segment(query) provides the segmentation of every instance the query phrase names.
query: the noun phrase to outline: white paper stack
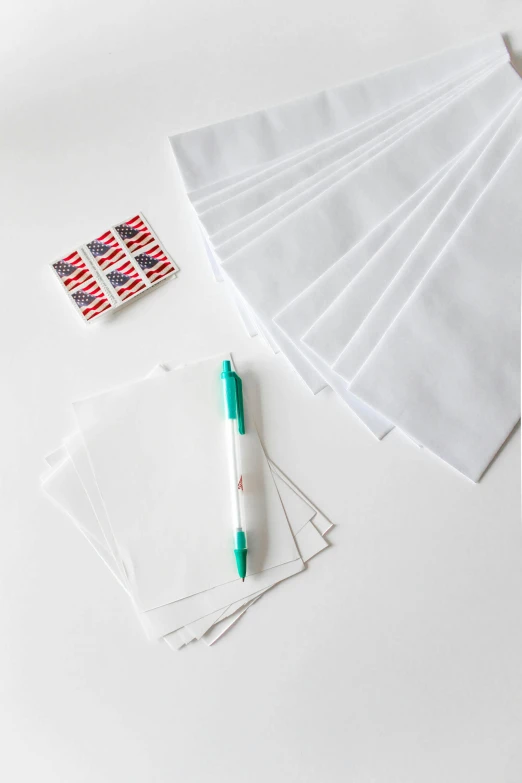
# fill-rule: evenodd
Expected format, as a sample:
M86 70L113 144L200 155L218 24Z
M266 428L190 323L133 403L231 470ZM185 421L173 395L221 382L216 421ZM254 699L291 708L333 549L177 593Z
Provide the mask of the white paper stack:
M477 482L520 417L519 287L522 214L517 186L522 169L522 82L510 63L501 35L487 39L271 109L173 136L171 142L191 202L195 210L215 276L228 286L249 332L262 335L276 352L281 350L314 394L329 385L379 439L396 426L469 478Z
M68 515L128 594L148 638L163 639L175 650L196 639L211 645L227 631L261 595L276 584L305 570L305 563L328 546L325 535L332 525L287 477L267 459L255 426L246 388L245 434L238 438L243 491L242 520L248 536L248 570L244 582L237 576L227 461L225 417L220 377L222 360L231 358L228 354L172 370L167 362L154 370L148 378L72 404L78 428L47 458L48 468L42 479L43 491Z

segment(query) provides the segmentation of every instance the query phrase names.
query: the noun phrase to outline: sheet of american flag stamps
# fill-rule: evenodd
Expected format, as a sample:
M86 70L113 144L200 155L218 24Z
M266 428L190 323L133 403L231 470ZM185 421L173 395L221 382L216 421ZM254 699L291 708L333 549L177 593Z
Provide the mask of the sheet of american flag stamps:
M68 255L53 262L51 266L75 308L85 322L91 322L103 314L114 310L145 292L157 283L175 275L178 269L141 213L137 213L127 221L117 224L78 248Z

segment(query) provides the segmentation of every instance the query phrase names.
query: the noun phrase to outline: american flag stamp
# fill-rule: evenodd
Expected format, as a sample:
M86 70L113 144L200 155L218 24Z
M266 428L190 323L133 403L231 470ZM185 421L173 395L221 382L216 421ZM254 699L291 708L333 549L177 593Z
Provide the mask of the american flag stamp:
M138 214L129 220L116 226L115 230L121 238L128 249L133 252L152 242L155 238L150 228L145 222L142 215Z
M128 220L113 226L97 237L81 246L68 255L50 264L66 293L85 322L90 322L106 312L113 311L144 293L157 283L177 274L178 268L169 256L142 214L138 213Z
M146 284L137 270L129 260L125 260L123 263L105 274L107 279L114 289L121 301L125 301L146 288Z
M68 256L53 263L53 267L60 278L67 291L72 292L79 286L92 278L92 274L84 260L76 250Z
M85 319L90 320L100 315L111 307L111 304L95 280L89 284L77 289L71 296Z
M116 263L120 262L126 258L126 253L110 230L108 230L98 238L86 244L87 249L96 262L100 269L104 270Z
M146 247L140 252L134 255L135 260L151 284L156 282L177 271L175 266L157 243L153 243Z

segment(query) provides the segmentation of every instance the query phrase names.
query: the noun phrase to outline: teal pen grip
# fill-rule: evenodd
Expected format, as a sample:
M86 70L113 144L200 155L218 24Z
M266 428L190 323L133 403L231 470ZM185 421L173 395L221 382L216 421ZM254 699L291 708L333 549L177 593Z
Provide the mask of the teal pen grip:
M240 578L244 580L246 575L247 565L247 544L245 531L241 530L237 530L235 534L235 547L234 551L238 573Z

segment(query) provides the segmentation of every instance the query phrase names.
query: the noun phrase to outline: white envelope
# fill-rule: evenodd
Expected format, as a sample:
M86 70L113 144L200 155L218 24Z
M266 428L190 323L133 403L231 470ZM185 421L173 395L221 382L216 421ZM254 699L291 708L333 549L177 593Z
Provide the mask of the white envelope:
M446 167L406 201L362 241L339 259L325 272L315 280L297 297L279 313L273 319L277 326L294 342L300 342L302 337L335 300L339 293L354 279L377 252L381 249L412 214L440 181L449 168ZM311 362L318 357L306 347L302 347Z
M425 234L460 184L470 171L506 119L514 109L502 114L457 161L387 242L373 257L302 337L303 342L325 362L331 366L353 338L366 317L398 272L412 251Z
M522 222L520 218L520 185L522 174L522 145L519 141L488 186L354 380L351 389L418 441L473 481L478 481L520 418L520 250L522 244Z
M376 75L272 108L171 137L171 141L188 192L197 191L201 197L203 189L251 170L265 166L274 160L294 153L367 120L405 100L421 93L460 70L505 50L504 44L499 34L483 40L410 63Z
M502 46L495 49L495 54L487 59L479 62L474 61L471 66L459 72L426 92L402 102L395 107L348 130L291 156L280 159L250 176L240 176L233 185L227 184L203 200L197 200L192 192L191 199L197 215L214 207L223 206L223 200L228 200L254 188L292 169L295 179L297 164L321 153L331 155L334 148L338 150L341 140L354 136L360 138L363 133L374 132L375 126L383 127L383 123L389 123L399 110L413 111L414 106L428 103L435 95L466 79L472 74L500 59L508 60L507 50ZM210 247L206 230L201 225L204 244L215 279L221 282L223 278L217 260ZM258 328L243 301L238 301L237 306L247 332L253 337Z
M501 59L499 63L478 75L470 86L455 89L445 100L425 112L422 118L413 122L399 134L376 148L375 155L371 144L359 161L357 149L348 159L347 165L334 170L326 177L318 176L317 184L305 188L296 197L284 200L281 206L275 209L267 204L267 213L245 228L227 239L218 243L211 239L211 243L220 262L224 263L247 245L252 246L260 237L281 227L293 226L295 216L318 210L333 209L336 195L359 177L364 182L373 177L373 187L378 172L384 161L409 181L411 190L399 201L395 200L386 215L396 208L470 143L513 96L518 77L507 61ZM413 159L417 159L419 169L416 180L412 182L406 150L411 146ZM502 94L494 95L494 84L498 84ZM427 144L434 145L434 149L426 150ZM419 140L424 136L424 144Z
M324 271L412 195L468 145L521 90L520 78L509 65L503 65L459 99L453 101L433 117L416 127L389 148L334 186L226 260L223 268L260 320L268 321Z
M509 65L505 65L492 76L470 91L464 99L455 101L432 118L416 128L367 164L236 253L223 265L223 269L251 307L259 320L314 392L324 386L318 373L310 372L311 367L301 350L270 320L343 255L413 194L474 139L520 90L520 80ZM385 419L363 409L356 411L376 433L382 435L390 426Z
M468 76L484 67L487 63L491 63L502 58L506 60L507 52L503 50L496 50L494 55L479 61L474 61L466 68L460 69L445 79L435 82L424 91L411 97L406 96L389 109L371 117L355 126L350 127L311 146L304 147L298 152L279 158L265 166L258 167L252 172L246 172L235 177L233 181L227 180L210 187L212 193L201 198L195 191L191 192L190 199L195 209L197 214L216 206L226 200L264 184L274 176L278 176L298 164L319 153L326 152L351 135L366 130L371 130L375 125L392 117L399 108L411 107L417 102L429 94L448 86L452 82L462 81Z
M463 181L429 229L412 251L399 271L332 367L347 383L351 383L355 376L394 320L468 212L479 197L520 137L522 125L522 107L518 104L501 128L497 132Z
M413 100L401 105L381 119L363 127L342 134L320 151L301 156L302 160L286 166L280 171L233 196L224 199L212 207L203 210L196 208L200 221L213 245L219 247L233 237L258 224L265 217L290 202L295 208L343 177L348 165L356 161L360 164L374 155L428 116L443 107L448 101L467 90L490 71L493 64L488 64L453 79ZM494 63L498 65L501 59L497 57ZM250 230L247 237L253 237Z
M301 351L314 369L320 374L324 384L328 384L361 420L377 438L382 439L393 427L392 423L380 416L368 406L364 406L351 392L347 384L332 370L328 364L304 343L300 341L300 336L305 330L305 324L314 322L328 305L337 295L341 287L350 281L390 237L440 180L448 167L444 167L442 174L438 174L409 199L362 242L358 243L352 250L335 263L274 319L275 324L282 329L293 343L299 343Z
M264 214L272 213L277 206L277 214L284 218L286 211L281 212L281 207L292 210L296 208L317 192L317 187L307 194L317 177L310 178L310 152L303 152L282 163L274 164L273 169L277 169L276 173L266 170L257 175L255 189L256 199L259 199L258 184L262 177L265 184L269 179L273 192L275 183L281 185L281 180L277 178L285 175L287 183L289 174L292 182L299 182L301 178L301 167L297 165L304 161L307 175L306 184L298 187L293 187L290 192L286 191L284 200L271 201L264 213L257 209L251 217L252 223L257 223ZM339 170L339 147L346 147L346 142L340 143L346 138L353 148L370 138L371 134L376 134L379 128L387 127L390 123L389 116L394 117L398 111L407 112L413 111L412 104L419 106L433 103L433 93L447 92L450 88L446 81L443 87L438 87L430 92L428 96L423 95L419 98L406 102L407 108L396 109L386 113L380 121L372 121L359 126L355 131L351 130L336 137L336 141L328 141L315 147L313 158L315 168L318 163L318 158L324 161L327 154L327 161L337 161L328 167L333 168L334 178L330 177L326 182L326 186L343 175ZM254 314L230 281L225 281L247 332L252 337L259 334L276 353L279 349L274 340L257 321ZM205 213L200 224L203 242L208 259L216 280L223 282L223 277L219 263L211 245L209 234L213 232L207 222ZM227 201L223 204L220 198L214 205L216 209L225 208L229 205L230 191L227 190ZM241 221L241 225L237 223L228 232L230 236L245 228L245 221ZM235 191L240 187L240 193L251 192L253 185L246 186L236 186ZM464 75L451 79L450 84L461 82L466 78L467 70ZM324 173L324 165L321 169L320 182L329 172ZM373 144L370 154L375 154L376 149L381 148ZM196 213L201 213L202 209L195 204ZM262 232L265 228L262 221L258 229ZM343 169L345 173L347 160L345 155ZM219 237L213 236L213 242L219 242ZM248 237L252 238L252 231L248 231ZM478 66L474 65L472 69L475 73ZM359 166L361 162L359 154L357 162ZM323 183L319 188L325 188ZM209 210L207 205L204 210ZM365 144L363 149L369 146ZM289 200L291 205L287 206Z
M299 183L279 197L272 200L261 209L257 209L216 234L210 240L208 227L204 228L206 215L202 216L200 224L206 251L213 271L217 280L224 281L219 262L213 248L215 244L222 255L230 247L228 240L233 238L233 248L252 240L343 177L350 171L361 165L403 133L413 124L420 122L418 117L414 120L409 118L407 127L403 122L398 130L394 129L394 135L380 133L379 143L369 142L358 148L353 136L361 143L371 135L376 124L381 127L390 120L383 120L365 125L363 130L360 126L355 133L341 134L343 138L348 135L352 146L357 147L356 151L320 170L315 176L307 177L305 181L300 182L302 169L308 170L311 163L309 156L300 155L304 161L304 166L292 166L292 175ZM249 336L259 334L276 353L279 347L274 337L257 321L253 312L229 280L225 280ZM321 383L320 378L308 367L302 364L296 366L305 381L310 384ZM473 83L491 70L490 66L481 70L479 75L475 72L472 81L468 79L464 85L459 84L459 92L466 90ZM440 98L436 105L423 95L420 100L421 104L429 104L429 111L434 112L442 106ZM339 142L333 144L329 141L327 149L322 151L324 157L325 151L332 160L332 147L339 148ZM446 86L444 94L444 102L449 100ZM317 164L316 158L321 156L314 155L314 160ZM282 175L286 175L287 165ZM422 114L426 117L426 108ZM461 82L465 77L458 77ZM220 207L227 207L227 202ZM340 146L346 147L346 142ZM415 102L419 104L419 98Z

